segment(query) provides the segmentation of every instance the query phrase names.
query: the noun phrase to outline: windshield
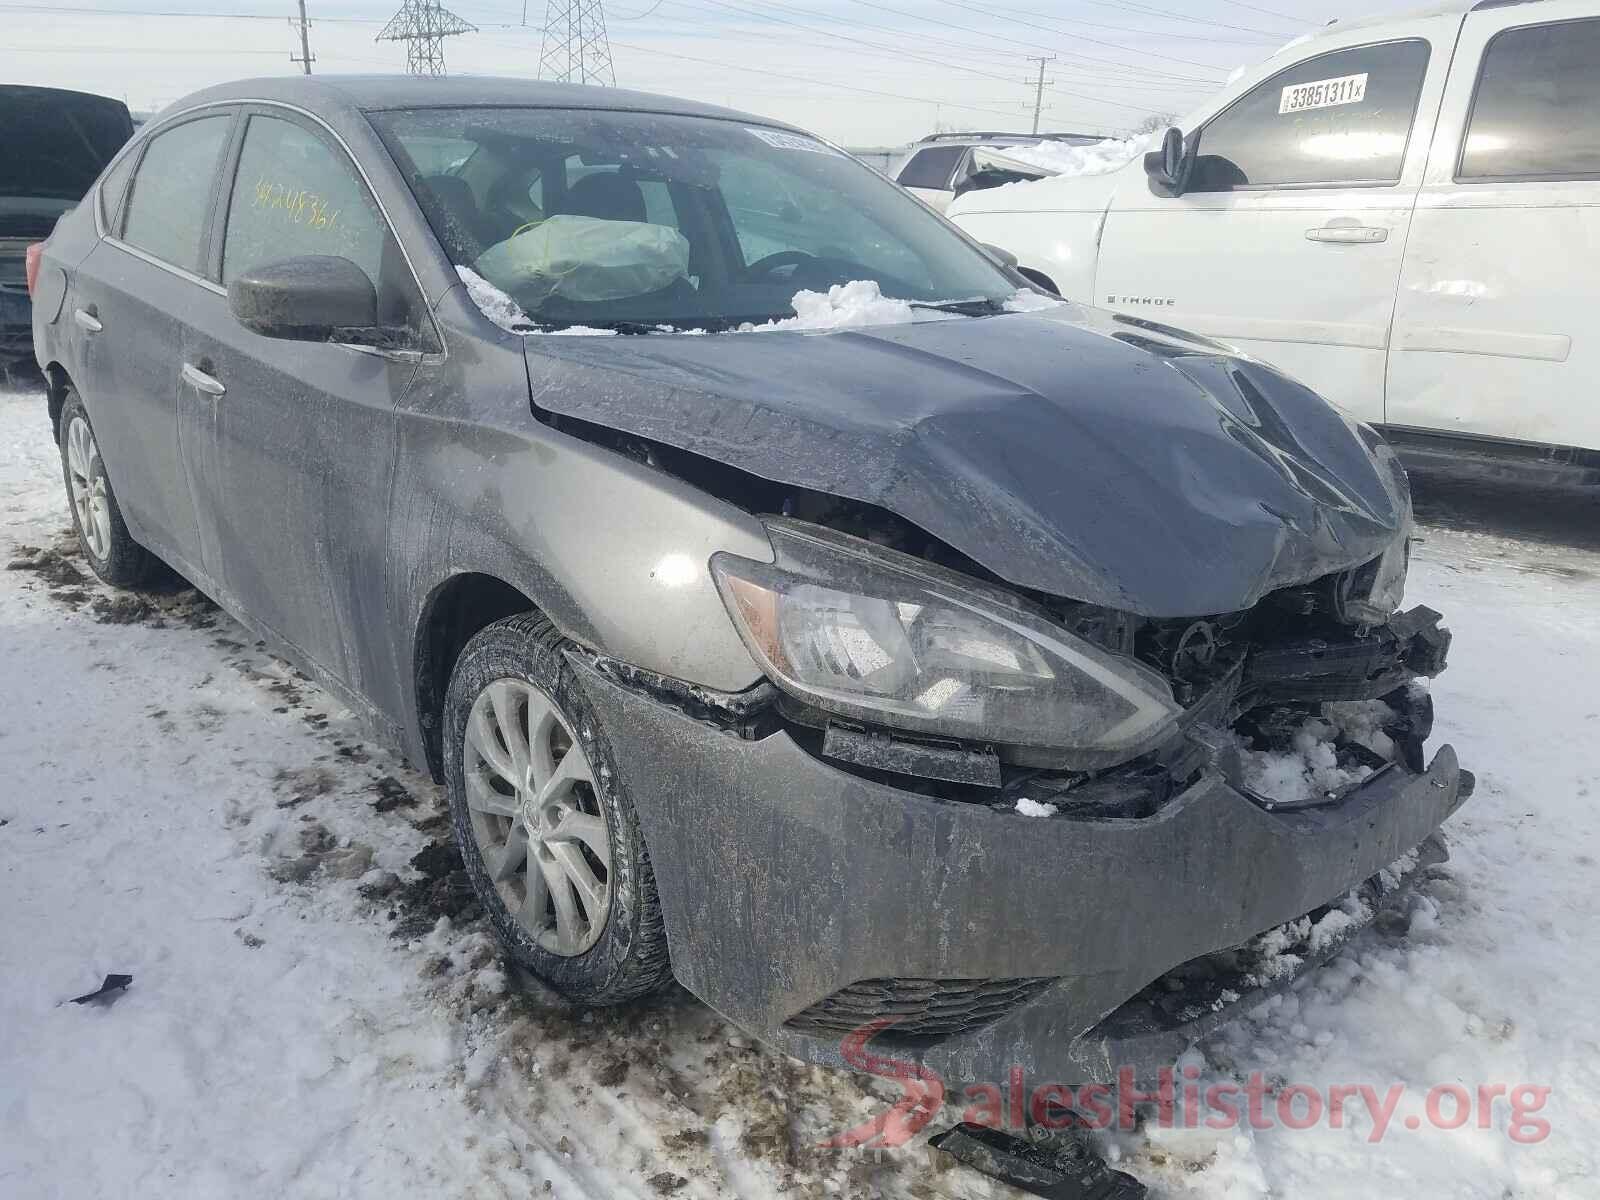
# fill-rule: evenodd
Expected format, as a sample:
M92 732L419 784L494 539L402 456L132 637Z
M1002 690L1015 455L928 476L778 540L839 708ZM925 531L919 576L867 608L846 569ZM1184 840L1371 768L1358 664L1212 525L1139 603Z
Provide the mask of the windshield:
M926 208L856 160L810 137L730 120L628 112L534 109L427 109L375 112L370 117L408 178L424 213L453 262L507 294L540 327L576 326L726 328L793 317L795 294L863 280L886 297L965 312L995 311L1016 292L1015 282Z
M0 144L6 152L0 162L0 196L79 201L108 162L131 136L133 128L127 107L119 101L75 93L25 87L0 87Z

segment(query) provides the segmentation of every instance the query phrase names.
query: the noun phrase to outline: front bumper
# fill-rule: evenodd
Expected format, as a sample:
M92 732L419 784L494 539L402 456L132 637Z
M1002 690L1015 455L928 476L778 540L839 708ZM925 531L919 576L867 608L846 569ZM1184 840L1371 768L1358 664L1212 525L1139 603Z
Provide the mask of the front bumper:
M1018 1066L1035 1080L1069 1083L1114 1082L1124 1066L1144 1080L1207 1031L1333 952L1444 851L1433 834L1471 790L1448 745L1420 775L1391 765L1337 803L1313 809L1267 812L1215 774L1207 774L1147 819L1041 819L885 786L818 760L782 732L749 741L613 680L575 654L571 659L599 713L648 840L677 978L716 1011L797 1058L843 1066L839 1014L869 1011L874 996L888 1015L911 1019L912 1036L887 1029L873 1047L938 1072L948 1085L1002 1081ZM1365 885L1365 900L1345 902L1342 919L1303 928L1305 945L1261 971L1229 981L1211 970L1183 972L1193 1002L1147 986L1178 968L1301 917Z

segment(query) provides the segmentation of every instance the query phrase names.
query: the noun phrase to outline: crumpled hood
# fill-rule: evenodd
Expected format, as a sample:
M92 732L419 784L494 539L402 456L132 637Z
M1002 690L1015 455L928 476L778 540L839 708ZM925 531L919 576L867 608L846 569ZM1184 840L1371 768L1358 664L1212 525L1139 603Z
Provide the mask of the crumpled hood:
M1043 312L812 334L769 332L702 336L528 337L527 357L535 407L667 444L781 483L880 505L944 541L1014 585L1156 617L1221 614L1249 607L1266 593L1369 561L1391 543L1410 513L1403 472L1376 433L1344 416L1307 389L1258 362L1145 322L1065 304Z

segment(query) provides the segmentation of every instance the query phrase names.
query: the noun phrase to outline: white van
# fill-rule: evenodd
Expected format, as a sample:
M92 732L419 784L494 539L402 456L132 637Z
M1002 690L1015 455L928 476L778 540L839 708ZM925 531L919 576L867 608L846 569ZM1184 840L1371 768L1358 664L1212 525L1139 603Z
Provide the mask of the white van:
M1215 337L1284 369L1362 419L1382 426L1411 457L1467 458L1492 469L1600 481L1600 7L1600 0L1460 0L1407 18L1336 23L1237 78L1157 151L1108 174L1019 184L961 197L948 215L975 238L1015 254L1023 271L1063 296Z

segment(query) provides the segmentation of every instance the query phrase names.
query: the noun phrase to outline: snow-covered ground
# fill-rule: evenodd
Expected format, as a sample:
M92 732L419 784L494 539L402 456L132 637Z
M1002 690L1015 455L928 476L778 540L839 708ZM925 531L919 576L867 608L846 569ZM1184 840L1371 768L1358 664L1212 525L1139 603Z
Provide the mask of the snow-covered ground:
M680 991L627 1010L583 1015L508 976L452 866L438 790L357 736L347 715L179 583L142 597L118 596L92 581L68 538L59 467L38 395L0 395L0 628L0 1198L515 1197L994 1197L1010 1193L960 1169L941 1169L921 1143L886 1152L820 1150L821 1138L873 1113L889 1095L851 1076L803 1067L757 1047ZM1145 1129L1108 1138L1122 1165L1166 1197L1543 1197L1600 1195L1592 1130L1600 1120L1594 897L1600 889L1600 692L1600 509L1593 500L1534 499L1447 488L1419 505L1425 524L1408 599L1440 607L1457 635L1450 669L1435 685L1440 731L1478 773L1479 793L1448 826L1454 858L1419 898L1408 931L1370 932L1294 992L1206 1043L1199 1086L1263 1076L1273 1086L1405 1088L1382 1140L1354 1100L1342 1128ZM1542 1140L1513 1141L1504 1095L1483 1128L1406 1127L1435 1085L1548 1087ZM111 971L132 974L133 986L111 1005L70 1005ZM1475 528L1502 517L1524 537Z

